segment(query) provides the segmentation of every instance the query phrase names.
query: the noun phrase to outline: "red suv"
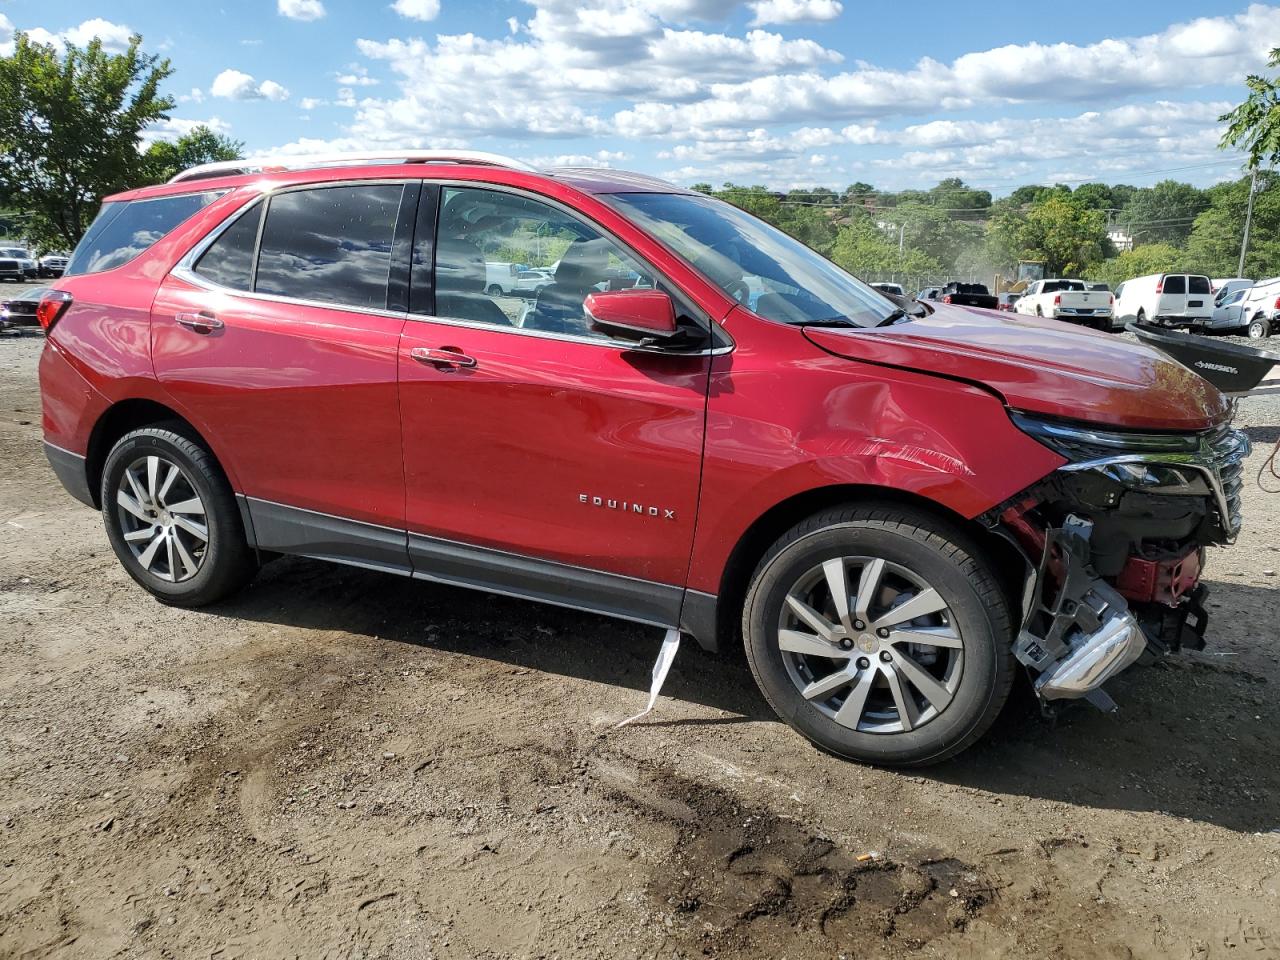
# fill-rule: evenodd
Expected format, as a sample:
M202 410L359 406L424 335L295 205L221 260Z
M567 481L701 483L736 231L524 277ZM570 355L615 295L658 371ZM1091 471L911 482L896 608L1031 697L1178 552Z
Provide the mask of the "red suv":
M102 511L110 543L132 578L165 603L195 607L228 597L271 555L288 553L553 603L685 632L710 649L742 639L755 677L778 714L825 749L885 765L935 762L972 744L993 721L1023 664L1043 700L1084 697L1109 706L1101 684L1144 654L1204 643L1203 548L1236 536L1245 437L1229 428L1230 403L1204 380L1148 348L1055 322L934 303L899 306L784 234L728 204L640 175L578 168L541 171L487 154L424 154L199 167L166 184L109 197L38 314L49 335L40 366L46 453L71 494ZM520 295L492 294L491 271L545 270L550 281Z

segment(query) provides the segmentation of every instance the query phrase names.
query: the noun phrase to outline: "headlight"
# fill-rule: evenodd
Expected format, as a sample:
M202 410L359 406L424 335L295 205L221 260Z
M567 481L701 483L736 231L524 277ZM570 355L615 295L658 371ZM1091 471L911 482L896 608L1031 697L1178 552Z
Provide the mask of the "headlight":
M1127 454L1164 455L1193 454L1200 450L1200 437L1192 433L1147 433L1099 428L1046 419L1018 412L1010 412L1011 419L1018 428L1046 446L1073 462L1084 462Z

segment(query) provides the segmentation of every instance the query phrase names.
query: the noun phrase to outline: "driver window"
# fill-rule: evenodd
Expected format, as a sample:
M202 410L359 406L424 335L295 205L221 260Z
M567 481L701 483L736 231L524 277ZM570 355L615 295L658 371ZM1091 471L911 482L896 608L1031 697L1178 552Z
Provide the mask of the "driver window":
M442 193L436 249L436 315L440 317L608 340L608 336L591 329L583 311L584 300L591 292L654 287L654 280L632 257L588 225L547 204L521 196L486 189L446 187Z

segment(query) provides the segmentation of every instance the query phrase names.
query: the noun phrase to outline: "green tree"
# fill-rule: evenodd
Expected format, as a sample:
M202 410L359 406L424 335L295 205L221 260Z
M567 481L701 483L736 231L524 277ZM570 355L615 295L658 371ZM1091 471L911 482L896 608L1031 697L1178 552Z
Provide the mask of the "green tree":
M79 240L104 195L140 184L145 178L146 163L138 145L143 128L166 117L174 102L158 93L160 83L172 73L169 61L141 53L141 37L134 35L125 53L108 55L97 38L82 49L67 43L61 54L54 46L32 43L24 33L17 33L13 54L0 59L0 199L31 214L29 233L37 245L71 247Z
M147 183L164 183L180 171L200 164L243 159L244 143L216 132L205 125L198 125L174 141L156 141L146 150L145 161Z
M1218 277L1234 276L1237 269L1250 182L1250 178L1246 177L1232 182L1215 185L1206 191L1210 206L1197 217L1187 244L1186 261L1188 269ZM1246 257L1245 275L1258 279L1280 275L1280 175L1270 171L1259 171L1249 249Z
M948 268L954 264L961 251L980 241L983 231L980 225L946 209L928 204L905 203L885 212L884 216L900 227L906 226L903 235L905 244L919 250L932 260Z
M900 253L896 237L891 238L867 216L861 216L839 229L830 253L832 261L855 275L864 276L893 273L933 274L942 271L939 264L917 249L907 248Z
M1194 219L1209 206L1209 201L1205 191L1185 183L1165 179L1152 187L1137 190L1123 208L1116 221L1139 242L1183 244L1190 235Z
M969 187L959 178L946 178L927 192L928 202L935 206L952 210L984 209L990 206L992 199L990 192Z
M988 228L989 245L995 256L994 262L1002 262L1010 266L1017 260L1044 261L1046 276L1068 276L1080 273L1091 265L1104 259L1113 249L1106 235L1106 218L1102 211L1087 208L1072 199L1070 193L1054 189L1044 194L1024 213L1007 210L994 217Z
M1245 82L1249 92L1246 100L1229 112L1219 117L1220 122L1227 123L1227 129L1220 140L1220 148L1225 149L1233 147L1244 149L1249 157L1249 166L1253 168L1272 166L1280 159L1280 86L1275 79L1249 74ZM1272 48L1267 65L1273 69L1280 68L1280 47Z
M1165 243L1140 244L1129 251L1122 251L1116 256L1096 264L1085 271L1085 278L1108 283L1113 291L1120 283L1132 278L1156 273L1173 272L1185 268L1186 253L1175 246Z

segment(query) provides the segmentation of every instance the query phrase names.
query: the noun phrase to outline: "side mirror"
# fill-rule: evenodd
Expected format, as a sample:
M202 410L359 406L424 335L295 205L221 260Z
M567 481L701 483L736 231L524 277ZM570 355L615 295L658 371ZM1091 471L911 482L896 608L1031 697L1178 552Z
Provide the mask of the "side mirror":
M652 338L658 340L667 340L677 337L680 331L677 325L673 302L667 293L651 289L629 289L620 291L592 292L584 299L584 310L593 328L608 334L635 339Z

